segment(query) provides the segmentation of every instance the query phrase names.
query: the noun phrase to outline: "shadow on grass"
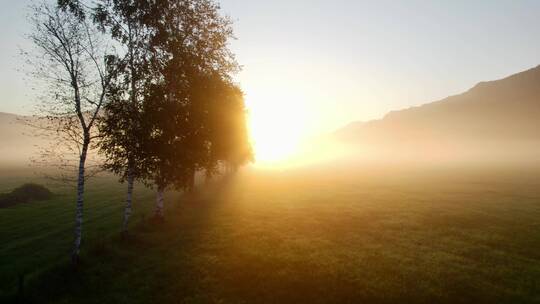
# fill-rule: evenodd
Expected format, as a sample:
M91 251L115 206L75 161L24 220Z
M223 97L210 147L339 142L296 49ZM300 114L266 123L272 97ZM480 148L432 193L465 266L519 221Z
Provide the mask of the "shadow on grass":
M170 278L167 265L160 257L170 256L170 251L183 252L185 265L181 273L187 278L184 282L185 291L196 288L190 276L189 262L190 250L197 241L197 229L203 228L207 212L215 201L201 198L208 195L205 190L180 196L179 202L173 202L173 207L168 210L164 220L151 216L142 217L126 234L119 233L95 242L82 251L79 265L73 266L67 258L37 273L25 276L9 295L5 295L0 299L1 303L48 303L52 302L81 303L146 303L150 302L163 287L168 285ZM227 181L211 184L213 195L219 195L220 190L227 187ZM180 212L190 212L187 216Z

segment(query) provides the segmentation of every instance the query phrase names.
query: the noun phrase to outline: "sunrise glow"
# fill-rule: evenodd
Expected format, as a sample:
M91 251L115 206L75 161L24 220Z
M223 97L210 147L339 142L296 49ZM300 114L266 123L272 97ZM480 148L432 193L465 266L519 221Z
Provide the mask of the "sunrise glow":
M258 99L254 102L250 103L248 98L249 130L257 165L267 165L288 162L300 151L302 141L306 139L309 133L309 122L308 109L304 108L304 103L301 98L292 99L284 96L269 96L263 99Z

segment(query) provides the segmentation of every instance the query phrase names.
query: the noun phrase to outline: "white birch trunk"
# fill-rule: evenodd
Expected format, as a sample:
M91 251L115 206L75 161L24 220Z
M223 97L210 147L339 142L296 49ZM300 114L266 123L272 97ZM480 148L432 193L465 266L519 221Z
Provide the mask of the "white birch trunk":
M78 175L77 191L76 212L75 220L74 237L74 245L72 253L72 263L77 264L79 260L80 251L82 236L83 212L84 203L83 199L84 199L85 170L85 164L87 153L89 143L85 142L82 148L79 162Z
M127 192L126 205L125 205L123 221L122 232L125 233L127 232L128 224L132 211L132 199L134 184L134 176L132 172L132 168L128 168L127 185L128 183Z
M156 217L162 219L164 216L164 197L163 199L164 191L162 187L158 188L156 199L155 214Z

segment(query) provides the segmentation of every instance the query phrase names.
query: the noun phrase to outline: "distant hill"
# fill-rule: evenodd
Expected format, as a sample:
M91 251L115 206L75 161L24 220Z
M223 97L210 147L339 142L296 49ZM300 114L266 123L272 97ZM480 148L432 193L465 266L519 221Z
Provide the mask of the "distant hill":
M467 92L420 106L398 111L391 112L381 119L364 123L354 123L337 131L334 135L338 140L361 148L358 153L364 152L393 157L421 157L429 159L478 157L499 159L503 157L508 159L512 158L535 157L540 155L540 66L499 80L479 83Z

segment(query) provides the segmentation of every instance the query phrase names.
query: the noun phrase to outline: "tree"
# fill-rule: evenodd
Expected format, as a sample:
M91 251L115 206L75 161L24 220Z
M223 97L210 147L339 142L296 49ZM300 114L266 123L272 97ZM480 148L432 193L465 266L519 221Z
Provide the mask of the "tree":
M128 181L128 195L124 220L125 228L131 207L131 195L133 178L138 178L147 184L156 185L157 193L155 214L159 218L163 218L163 192L167 187L192 188L195 171L210 167L212 142L233 140L235 136L221 134L222 139L211 138L220 134L211 126L212 112L222 110L236 103L227 102L233 95L241 99L240 117L244 118L243 101L239 90L232 90L232 74L240 69L227 43L233 37L230 19L220 15L219 6L213 0L159 0L155 1L129 0L101 0L93 10L95 20L103 31L110 33L111 37L122 44L127 60L118 62L120 72L110 88L110 100L100 128L103 138L100 146L107 159L105 166ZM81 11L82 2L73 0L61 0L65 8L77 12ZM241 129L229 127L220 132L236 132ZM234 110L226 113L238 115ZM220 109L218 104L225 107Z
M185 113L182 108L183 107L168 95L162 86L155 86L150 95L146 98L144 106L144 115L148 133L148 139L146 140L147 156L143 162L145 163L144 167L148 169L147 181L156 186L157 192L154 214L156 219L163 219L164 215L164 200L163 195L166 188L172 186L179 188L185 183L186 170L192 162L190 158L190 151L195 147L187 139Z
M209 110L208 98L197 98L198 88L205 87L205 83L212 79L211 75L224 79L231 79L231 74L239 70L237 62L228 47L229 40L233 38L233 34L230 20L220 15L219 6L212 0L159 0L151 10L157 18L148 18L148 23L155 31L150 41L154 50L157 54L154 66L161 76L148 97L146 107L147 111L145 117L151 124L149 152L151 165L153 169L153 178L158 190L155 213L157 217L163 217L163 190L169 186L184 188L192 179L194 172L206 162L209 146L207 114Z
M108 63L114 61L114 56L107 54L100 34L90 25L83 10L77 11L64 10L57 6L44 4L33 7L33 13L30 19L33 29L29 37L35 48L35 56L29 55L34 69L33 75L48 87L49 98L44 101L43 108L48 120L57 132L68 138L77 146L78 154L76 213L72 257L74 263L78 263L82 236L83 212L84 203L85 165L91 145L97 137L95 126L101 110L106 102L106 94L115 71Z
M122 225L122 233L127 233L129 219L132 212L132 203L134 184L135 179L143 178L145 169L141 160L145 158L144 152L143 141L146 137L142 122L143 117L138 104L134 104L127 99L119 98L108 103L105 108L104 114L99 123L99 132L101 136L99 144L100 152L104 157L102 167L120 176L120 181L127 181L127 191L126 204L124 209Z
M211 176L216 169L221 164L227 168L229 172L234 171L240 166L245 164L250 161L253 161L253 154L247 130L246 116L246 112L243 93L237 85L219 78L216 78L212 89L207 90L212 96L208 114L209 126L209 141L210 141L208 162L205 167L208 176Z
M105 107L106 113L100 124L100 131L103 137L100 145L101 151L106 160L103 167L121 176L121 180L127 180L127 195L122 228L123 233L127 232L128 221L132 211L132 197L134 180L143 178L145 174L142 166L145 155L142 142L145 138L141 112L144 93L147 87L153 80L153 75L150 66L152 53L149 44L151 29L146 25L145 21L148 16L149 2L140 0L99 0L94 9L94 20L104 32L110 33L111 38L120 43L125 54L124 60L117 62L119 73L110 92L111 102Z
M126 233L130 216L132 211L132 202L134 183L135 179L142 179L145 175L139 161L142 157L141 141L142 137L141 113L144 91L147 84L152 82L152 75L150 67L152 53L149 45L150 29L147 25L146 18L153 18L148 13L152 6L150 2L142 0L98 0L90 3L78 0L58 0L59 6L76 14L89 10L93 19L103 33L109 34L111 39L119 43L123 58L114 62L118 72L108 93L110 101L104 108L105 115L100 120L99 126L101 138L99 146L105 161L102 167L120 176L120 181L127 181L127 194L123 217L122 232Z

